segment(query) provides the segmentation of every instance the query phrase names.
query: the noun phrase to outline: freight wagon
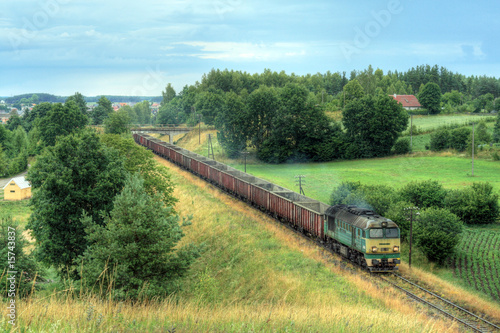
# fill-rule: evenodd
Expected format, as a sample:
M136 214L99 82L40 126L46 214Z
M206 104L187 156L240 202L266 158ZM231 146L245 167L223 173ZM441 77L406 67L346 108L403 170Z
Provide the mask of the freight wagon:
M400 236L398 227L394 222L378 215L373 211L352 206L342 205L331 206L238 170L229 166L174 145L144 134L134 134L134 139L137 143L146 147L158 155L174 163L222 189L243 201L256 207L282 222L287 224L310 237L318 240L340 254L361 266L371 271L386 271L397 270L400 263Z

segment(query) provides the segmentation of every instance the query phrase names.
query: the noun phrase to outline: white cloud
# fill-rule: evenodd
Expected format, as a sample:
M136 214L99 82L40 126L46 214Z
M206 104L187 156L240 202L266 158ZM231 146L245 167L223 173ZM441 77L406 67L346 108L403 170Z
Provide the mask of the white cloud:
M272 61L286 58L302 56L306 55L306 51L307 45L302 43L260 43L238 42L214 42L195 41L191 42L187 42L175 43L195 47L200 49L201 53L192 53L189 55L203 59L211 59L232 61L236 62L241 61Z

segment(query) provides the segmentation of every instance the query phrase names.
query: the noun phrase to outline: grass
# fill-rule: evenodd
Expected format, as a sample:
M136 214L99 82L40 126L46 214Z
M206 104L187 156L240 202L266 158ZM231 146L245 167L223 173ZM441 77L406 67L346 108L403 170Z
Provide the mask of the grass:
M4 215L11 216L20 223L20 225L24 228L31 213L31 209L29 206L29 200L13 201L5 201L3 192L0 188L0 215Z
M474 177L471 177L471 161L467 158L454 156L450 153L444 153L431 156L404 156L373 159L343 161L320 163L281 164L277 165L247 163L247 172L258 177L271 181L277 184L298 192L295 182L295 175L306 175L306 183L304 189L307 196L328 204L330 195L334 187L344 181L359 181L364 184L373 185L388 185L396 189L411 181L418 181L430 179L439 181L446 188L454 189L463 187L479 181L490 182L496 191L500 193L500 163L486 160L476 160L474 164ZM233 167L242 170L244 166L240 163L231 163Z
M204 243L208 249L192 267L185 279L183 289L166 300L150 300L135 304L101 299L85 293L81 297L77 287L67 284L52 291L47 290L17 303L17 331L36 332L69 332L73 331L182 332L317 332L331 331L338 332L384 332L388 331L407 332L456 332L458 325L435 317L435 313L409 303L395 291L382 289L367 276L354 274L345 269L310 241L296 235L261 213L246 205L223 194L212 186L182 170L173 167L173 182L177 184L174 195L179 199L176 209L182 216L193 215L193 224L185 229L186 235L182 242ZM11 326L7 323L4 308L0 329L11 332ZM159 163L168 163L158 158Z
M469 115L463 114L457 114L453 115L425 115L413 115L413 125L417 127L421 131L428 132L437 129L438 127L445 126L468 125L471 121L478 122L482 120L492 119L496 119L496 116L493 115L489 116Z

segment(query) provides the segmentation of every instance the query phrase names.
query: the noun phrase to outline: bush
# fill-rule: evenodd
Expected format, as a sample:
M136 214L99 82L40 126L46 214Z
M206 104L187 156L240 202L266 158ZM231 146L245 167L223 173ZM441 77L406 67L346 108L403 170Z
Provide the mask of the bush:
M465 151L468 145L469 140L471 136L471 129L467 127L461 127L463 128L458 128L451 131L450 134L450 147L455 149L458 151Z
M500 212L498 201L499 197L498 194L493 193L493 188L491 184L487 183L473 183L473 185L462 190L454 190L449 192L446 197L445 205L448 209L459 217L464 223L471 224L488 224L493 223L498 219Z
M414 206L410 203L405 201L399 201L392 204L385 214L384 216L389 219L395 222L400 229L401 240L405 240L409 238L410 228L410 221L408 220L408 216L404 208L406 208Z
M363 185L359 182L343 182L333 191L330 200L331 205L341 204L354 205L365 208L371 209L381 215L384 215L394 203L398 199L397 194L391 187L378 185L374 186Z
M402 138L401 138L396 141L393 148L396 155L401 155L411 153L411 151L410 138L406 137Z
M448 129L444 128L440 128L431 134L430 139L430 150L433 151L438 151L443 150L449 148L450 135L450 131Z
M431 180L418 182L414 181L409 183L403 187L400 191L401 198L404 200L412 203L420 208L437 207L444 207L444 201L447 192L439 182Z
M457 216L446 209L436 208L432 207L422 211L419 219L414 224L414 236L416 243L429 260L442 264L447 257L453 253L455 247L460 240L460 235L463 228L463 224Z

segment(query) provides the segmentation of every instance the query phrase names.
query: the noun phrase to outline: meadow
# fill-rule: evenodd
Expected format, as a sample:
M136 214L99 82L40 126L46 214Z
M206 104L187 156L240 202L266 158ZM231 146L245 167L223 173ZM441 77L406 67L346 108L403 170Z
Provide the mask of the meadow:
M367 276L353 273L311 242L295 234L260 212L222 193L212 186L157 157L158 162L172 168L172 176L176 187L174 195L179 199L176 209L182 217L192 215L192 225L185 229L186 235L182 243L204 243L206 250L183 280L183 288L166 300L152 299L137 303L119 302L89 294L77 284L64 280L40 284L41 290L33 292L31 297L17 302L17 326L14 330L6 320L5 311L0 320L0 330L8 332L100 332L104 331L139 332L308 332L384 332L388 331L409 332L456 332L458 325L436 317L433 311L422 311L421 307L408 302L395 291L381 288ZM491 315L500 317L500 310L494 309Z

